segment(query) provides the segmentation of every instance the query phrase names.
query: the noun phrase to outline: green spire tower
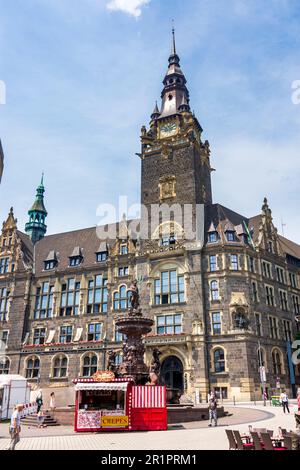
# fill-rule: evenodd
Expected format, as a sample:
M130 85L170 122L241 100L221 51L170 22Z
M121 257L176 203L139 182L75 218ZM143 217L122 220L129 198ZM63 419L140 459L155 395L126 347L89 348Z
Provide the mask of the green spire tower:
M37 243L41 239L43 238L47 230L47 226L45 224L45 220L47 216L47 212L44 203L44 194L45 190L44 183L44 175L43 173L40 185L38 187L35 201L31 208L28 212L29 217L29 221L25 227L25 231L31 239L33 244Z

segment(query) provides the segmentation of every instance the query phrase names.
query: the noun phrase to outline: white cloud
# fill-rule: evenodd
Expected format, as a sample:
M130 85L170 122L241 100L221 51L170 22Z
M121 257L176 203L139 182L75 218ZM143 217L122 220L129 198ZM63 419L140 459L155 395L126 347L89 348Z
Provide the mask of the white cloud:
M121 11L133 16L137 18L141 15L142 11L141 9L144 5L148 4L151 0L111 0L107 5L107 9L114 11Z

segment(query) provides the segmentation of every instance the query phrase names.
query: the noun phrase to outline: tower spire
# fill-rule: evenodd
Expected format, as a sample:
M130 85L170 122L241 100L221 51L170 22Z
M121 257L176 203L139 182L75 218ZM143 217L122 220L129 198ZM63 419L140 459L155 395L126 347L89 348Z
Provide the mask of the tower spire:
M176 46L175 31L174 20L172 20L173 24L172 31L172 55L176 55Z
M32 206L28 212L29 217L29 221L25 227L25 231L30 238L34 244L44 237L47 230L47 226L45 224L45 220L48 215L44 203L44 195L45 191L44 182L44 173L42 173L41 181L37 189L36 198Z

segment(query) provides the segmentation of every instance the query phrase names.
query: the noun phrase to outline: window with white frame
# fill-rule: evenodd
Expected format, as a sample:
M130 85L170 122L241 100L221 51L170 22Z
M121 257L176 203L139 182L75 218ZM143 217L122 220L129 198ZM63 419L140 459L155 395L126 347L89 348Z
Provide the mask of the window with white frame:
M271 263L270 263L266 261L262 261L262 270L263 276L268 278L271 279L272 277L272 267Z
M279 290L280 305L282 310L284 311L288 311L288 303L287 292L282 290Z
M276 273L277 281L283 284L284 282L285 284L285 276L284 269L278 266L276 266Z
M208 242L211 243L216 243L218 240L218 234L215 230L214 232L210 232L208 235Z
M287 320L283 320L284 338L287 341L291 342L292 340L292 332L291 321Z
M255 322L256 332L257 336L262 336L262 330L261 315L259 313L255 313Z
M266 302L268 306L275 306L275 302L274 289L272 286L265 286L266 292Z
M120 255L127 255L128 253L128 245L126 244L121 244L120 247Z
M104 252L100 252L96 253L96 261L98 262L102 262L107 261L108 257L108 252L106 251L102 251Z
M276 375L280 375L282 374L282 370L281 355L279 351L280 350L274 350L272 353L273 371L275 376Z
M212 301L216 301L219 300L219 285L218 281L214 280L210 282L210 291L211 299Z
M119 353L117 355L116 353L115 360L115 365L117 366L123 363L123 354Z
M88 324L88 329L87 340L90 341L100 341L102 338L102 323L90 323L92 324Z
M296 314L299 314L300 312L300 307L299 296L297 295L292 295L293 312Z
M295 273L291 273L290 271L289 276L290 284L292 288L297 288L297 277Z
M44 282L41 287L37 287L36 292L35 304L34 313L34 319L40 319L51 318L53 315L53 296L54 286L51 286L49 282Z
M127 266L121 266L123 267L119 267L118 272L118 276L120 277L124 277L129 275L129 267Z
M160 274L160 278L154 281L154 301L155 305L159 305L180 303L185 301L184 275L179 275L175 268L174 270L162 271Z
M8 273L9 265L9 258L1 258L0 261L0 274L4 274Z
M278 324L277 320L275 317L269 316L270 335L270 337L273 339L279 339Z
M9 300L10 292L5 286L4 288L0 288L0 322L4 322L7 321L8 312Z
M214 368L214 372L216 373L220 373L225 372L225 354L224 349L220 348L214 350L213 354Z
M157 333L158 335L169 334L181 334L182 332L182 314L170 314L166 315L158 315L156 318L157 329Z
M108 297L107 280L104 276L100 275L96 275L93 279L88 281L88 294L87 313L90 314L107 313L108 303Z
M125 341L126 337L127 336L123 334L116 330L115 331L115 342L121 342Z
M255 273L255 261L253 257L249 257L248 260L248 268L250 272Z
M66 378L68 373L68 360L67 356L63 355L58 355L60 356L56 356L53 360L53 377L56 378Z
M0 350L1 348L1 347L6 348L8 344L8 342L9 330L4 330L0 332Z
M79 313L80 291L80 282L77 282L74 278L70 278L67 282L62 285L62 289L60 309L60 316L73 316L71 315L77 316Z

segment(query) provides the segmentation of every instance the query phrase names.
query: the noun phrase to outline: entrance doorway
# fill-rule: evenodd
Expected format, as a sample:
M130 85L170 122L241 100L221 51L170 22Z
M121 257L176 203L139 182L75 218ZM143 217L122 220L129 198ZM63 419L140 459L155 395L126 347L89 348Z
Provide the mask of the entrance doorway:
M164 360L161 367L161 382L169 388L179 390L182 394L184 391L183 365L180 359L175 356L170 356Z

